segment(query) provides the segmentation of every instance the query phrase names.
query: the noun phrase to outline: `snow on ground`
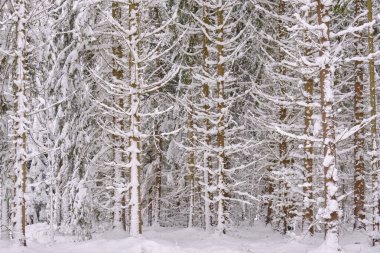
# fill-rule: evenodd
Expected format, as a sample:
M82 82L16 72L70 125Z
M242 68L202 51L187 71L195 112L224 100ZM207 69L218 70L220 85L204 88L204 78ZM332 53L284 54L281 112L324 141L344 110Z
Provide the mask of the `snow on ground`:
M16 246L8 241L0 241L0 253L103 253L241 253L245 252L254 253L304 253L309 252L317 248L321 245L322 241L321 234L313 238L298 236L283 236L275 232L261 224L256 224L251 228L242 228L227 235L218 237L214 234L209 234L200 229L170 228L145 228L144 235L140 238L130 238L125 232L108 232L100 234L95 234L93 240L82 242L76 242L74 237L55 235L55 244L49 245L49 229L47 224L37 224L27 227L28 247L24 249ZM345 253L380 253L380 246L370 247L366 234L362 232L347 232L342 237L340 242Z

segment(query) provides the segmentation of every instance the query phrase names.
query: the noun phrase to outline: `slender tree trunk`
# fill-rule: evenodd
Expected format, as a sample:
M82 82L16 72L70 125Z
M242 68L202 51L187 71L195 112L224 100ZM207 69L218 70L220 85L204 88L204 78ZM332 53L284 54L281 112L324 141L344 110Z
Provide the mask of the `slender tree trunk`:
M377 121L376 114L377 116L376 101L377 98L376 91L375 68L373 55L374 53L374 34L373 27L369 27L368 32L368 53L370 54L369 61L369 78L370 100L370 113L373 118L370 123L371 129L371 186L372 202L371 206L372 216L372 227L373 231L379 231L380 204L379 189L379 180L378 173L379 167L378 158L377 135ZM367 0L367 17L369 23L373 21L373 7L372 0ZM372 241L373 245L375 245L375 240Z
M335 134L334 111L333 105L334 101L334 82L330 64L332 59L330 59L331 52L330 31L330 17L329 13L332 7L332 3L319 0L317 0L317 9L318 23L321 28L319 32L319 49L320 47L319 56L320 68L319 73L321 100L322 128L323 142L323 153L324 183L324 208L322 214L323 221L325 225L325 240L328 245L333 245L334 247L338 247L338 239L339 211L339 204L337 200L338 184L338 171L336 167L336 153Z
M140 175L141 171L140 155L141 151L140 114L140 78L139 54L140 50L138 41L139 39L139 6L138 1L130 0L129 3L129 30L134 32L129 37L130 48L129 63L130 78L131 82L130 84L131 94L129 99L130 105L130 120L129 145L128 149L129 155L130 179L130 193L130 236L135 237L142 233L141 208Z
M158 130L158 126L157 125L155 136L157 136L158 140L158 163L156 164L155 171L155 184L154 191L155 197L154 195L153 211L154 209L153 218L154 216L153 224L154 226L158 226L160 225L161 203L161 176L162 156L162 139Z
M283 203L282 215L283 229L283 233L286 234L289 226L289 220L295 216L292 213L294 206L291 199L289 199L288 195L289 189L289 185L286 178L284 180L280 180L279 185L280 189L282 187L284 188L282 197ZM286 171L289 167L291 161L288 156L288 138L284 136L281 139L279 146L279 151L280 163L282 170ZM286 124L286 120L288 116L288 111L285 106L281 106L279 113L279 117L281 124ZM285 39L286 33L286 29L284 25L282 20L280 20L279 27L279 40L282 41ZM279 2L279 15L285 15L285 1L281 0ZM281 63L285 58L284 52L279 47L279 63ZM284 66L280 66L280 73L282 76L286 76L286 69ZM281 93L285 95L286 91L285 88L281 87Z
M127 160L125 144L125 139L121 137L120 140L120 148L119 152L120 160L121 161L119 166L120 170L120 180L121 194L120 192L121 198L121 213L120 211L121 219L121 227L125 232L126 230L126 219L127 221L126 212L126 205L127 201L126 194L126 184L127 180L126 171L126 160ZM125 129L125 126L124 119L122 118L119 123L121 132L122 131L123 133ZM120 99L119 102L119 107L124 110L124 99Z
M218 122L217 141L218 152L217 156L218 162L218 168L216 172L217 180L217 185L216 189L217 195L218 219L217 228L219 232L225 234L226 232L226 225L228 216L227 211L227 198L226 200L227 188L225 174L226 159L225 148L225 111L224 96L225 74L225 65L223 57L224 55L224 47L223 43L224 39L224 33L223 29L224 23L224 16L222 6L219 6L216 11L217 25L217 52L217 96L218 100L217 105Z
M281 179L278 186L281 190L282 187L282 197L283 205L282 212L281 216L283 224L283 234L286 234L288 227L289 209L290 207L288 201L288 194L289 188L288 183L286 177L285 180ZM289 165L289 160L287 159L288 147L287 139L286 137L282 137L279 146L280 164L282 168L283 172ZM285 121L287 114L287 110L285 107L281 107L280 110L280 122L285 123Z
M364 159L364 128L362 128L354 134L354 142L355 146L354 151L354 163L355 167L354 182L354 213L355 219L354 228L359 229L365 228L363 221L365 218L364 202L365 200ZM362 124L364 116L363 89L364 87L363 83L364 81L364 70L363 61L355 61L355 87L354 108L355 124L356 126ZM365 47L363 41L362 31L360 32L355 39L356 55L362 58L364 54L363 50ZM355 16L362 14L364 9L364 0L355 0ZM364 24L363 19L360 18L357 23L358 27Z
M211 144L211 133L210 135L211 125L210 121L208 118L210 111L209 98L210 100L210 88L208 83L203 83L203 89L204 103L203 107L205 115L205 124L206 128L205 141L207 145L206 149L204 153L204 164L205 168L204 173L204 200L205 230L208 231L210 230L212 225L213 199L213 194L210 190L212 183L212 158L210 153L208 150ZM206 73L208 73L208 66L207 61L209 57L208 47L209 43L207 36L203 35L202 45L203 61L203 68ZM207 7L203 7L203 20L206 24L210 24L209 20ZM205 32L208 32L207 28Z
M10 202L9 204L10 195L6 185L7 178L6 180L5 174L2 179L1 188L1 212L0 235L0 239L10 239L9 236L9 230L8 232L9 226L9 222L8 215L10 211Z
M151 187L150 189L149 187L148 196L149 196L148 199L147 209L148 217L148 225L151 226L153 225L153 187Z
M25 203L26 177L27 169L26 164L27 160L26 151L27 127L26 110L25 83L26 81L25 58L26 34L25 20L26 22L26 8L24 0L19 0L15 2L15 12L17 20L15 36L16 34L15 66L14 91L14 119L14 133L15 155L14 165L15 179L15 195L14 204L15 210L13 219L14 229L13 233L15 238L21 246L26 246L25 227L26 223L25 208Z
M272 222L273 216L272 218L273 212L273 202L272 198L274 191L274 182L272 178L271 179L272 168L269 168L268 171L268 178L267 195L269 196L267 209L266 218L266 225L267 225Z
M305 158L304 157L305 179L303 188L304 196L303 219L309 227L308 232L309 230L310 235L314 235L314 226L312 226L314 220L313 203L313 157L312 159L313 151L313 142L310 140L306 140L304 144L304 148ZM313 111L311 104L313 101L312 97L313 95L313 81L311 78L306 80L305 79L304 88L306 96L306 101L307 105L305 108L304 118L305 126L304 132L306 136L311 136L312 119Z
M192 116L193 114L193 110L191 105L190 111L188 114L188 137L190 146L190 150L188 158L188 168L189 178L190 190L189 211L188 226L189 228L193 227L194 223L194 219L195 197L195 163L194 140L195 142L194 135L194 124Z
M112 134L113 145L112 149L114 166L114 190L113 223L113 227L117 229L125 229L126 226L125 221L125 209L121 206L125 206L124 188L123 191L120 190L124 184L124 177L123 169L121 165L123 161L122 156L125 157L125 155L121 152L123 145L123 141L122 139ZM118 62L123 56L122 48L117 41L112 49L115 58L113 61L113 67L112 74L115 79L119 81L124 78L124 72L122 68L121 69ZM122 12L121 7L119 2L112 2L112 17L118 22L120 22ZM120 127L121 131L123 131L124 127L123 119L119 120L114 115L113 119L113 123L116 128ZM124 108L124 100L121 98L118 103L121 110Z
M313 224L314 220L313 201L314 201L313 190L313 149L314 143L310 140L305 140L304 145L304 156L305 154L304 163L304 183L303 190L304 194L303 207L303 220L302 224L306 223L309 227L308 230L310 235L314 235L314 228ZM311 104L313 103L313 96L314 84L313 79L306 74L304 78L304 89L306 105L304 113L304 126L305 124L304 132L305 136L312 136L313 116L313 109ZM310 44L311 42L307 29L304 33L305 38L304 40L306 44ZM310 57L311 51L309 45L307 45L304 51L305 57ZM311 10L309 10L307 14L307 22L309 22L311 17Z
M188 178L190 191L189 200L189 206L188 227L190 228L194 226L195 210L195 198L196 194L195 181L195 136L194 121L193 116L195 112L193 104L193 96L191 88L192 82L192 77L193 73L190 69L187 74L183 75L183 83L189 87L189 92L188 90L190 104L188 114L187 121L188 127L187 131L189 148L188 157L187 156L188 162ZM197 42L197 37L195 35L190 37L189 42L189 52L194 54L194 46ZM190 66L193 67L194 64L190 62Z
M11 213L11 209L12 201L11 203L13 189L11 187L12 176L12 172L8 174L3 172L0 176L0 212L1 216L0 225L0 239L11 239L11 231L9 215ZM9 133L8 122L4 122L4 124L1 124L3 122L0 122L0 126L4 128L0 131L3 135L3 141L8 141L11 139L9 138L10 134ZM1 163L5 166L9 165L10 158L14 154L7 153L2 156ZM1 110L5 113L6 109L5 102L1 106L1 101L0 104L0 120L3 115L1 115L2 111ZM7 144L1 147L3 147L8 150L12 146ZM1 107L4 106L2 109Z

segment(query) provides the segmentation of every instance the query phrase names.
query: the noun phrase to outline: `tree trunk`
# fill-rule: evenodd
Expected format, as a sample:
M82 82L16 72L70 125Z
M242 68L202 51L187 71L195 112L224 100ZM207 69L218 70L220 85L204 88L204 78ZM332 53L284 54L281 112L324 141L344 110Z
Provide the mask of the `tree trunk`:
M182 73L185 73L182 78L185 85L189 86L189 90L188 93L190 106L189 107L187 121L188 127L187 129L188 145L189 150L187 159L188 159L188 178L190 190L189 202L189 206L188 227L190 228L194 226L195 210L195 198L196 194L195 179L195 161L196 163L195 156L195 136L194 121L193 116L195 112L194 109L193 103L192 84L193 86L192 79L193 74L191 69L187 73L183 71ZM196 35L192 35L189 40L189 52L193 54L195 53L194 45L197 44L197 39ZM190 61L189 65L194 68L194 62Z
M14 229L13 233L15 238L21 246L26 246L25 227L26 224L25 207L26 174L27 170L26 164L27 160L26 150L27 130L26 107L25 86L26 79L25 60L26 32L25 22L26 20L26 8L24 0L18 0L15 4L16 19L17 18L15 35L16 35L15 69L14 86L14 117L15 119L13 124L14 132L15 156L14 160L15 184L14 215L13 219Z
M139 5L137 1L131 0L129 2L129 30L134 32L129 35L130 51L129 57L130 85L131 94L129 98L130 113L129 136L129 145L128 149L129 155L130 181L130 234L132 237L136 237L142 233L141 206L140 175L141 171L140 156L141 151L140 114L140 75L139 56L140 50L138 41L139 37Z
M153 224L153 197L152 199L153 195L153 187L151 187L150 189L149 187L148 196L147 210L148 218L148 226L152 226Z
M158 130L158 126L156 126L156 130L155 135L158 139L158 163L156 164L155 171L155 182L154 193L153 214L154 219L153 221L153 225L155 226L159 226L160 224L161 202L161 176L162 156L162 138L161 138Z
M365 228L365 224L363 222L365 218L364 201L365 201L364 158L364 128L362 128L354 134L354 163L355 167L354 180L354 214L355 218L354 229L360 229ZM364 116L363 91L364 71L363 61L355 61L355 87L354 106L355 126L362 124ZM365 47L363 40L362 32L360 32L355 39L356 56L363 57L364 53L363 50ZM355 16L362 14L364 9L364 0L355 0ZM362 17L357 21L357 26L361 26L364 23Z
M210 120L207 118L210 113L209 97L210 95L210 88L208 83L203 83L203 89L204 103L203 107L205 115L205 124L206 128L205 141L207 145L206 149L204 153L204 164L205 168L204 173L204 200L205 230L208 231L210 230L212 225L213 199L213 194L210 190L212 183L212 158L210 152L208 150L211 144L211 133L210 135L211 125ZM207 36L203 35L202 47L203 57L203 68L206 73L208 72L208 66L207 61L209 57L208 46L209 42ZM207 7L203 7L203 20L206 24L210 24L209 20ZM207 28L205 32L208 32Z
M268 172L267 170L268 175L268 179L267 194L269 196L266 216L266 225L267 225L272 222L273 216L272 218L273 212L273 202L272 198L274 191L274 182L272 178L271 179L272 168L268 168Z
M371 206L372 216L372 227L373 231L379 231L379 222L378 222L380 214L380 202L379 193L378 170L379 169L378 162L377 134L376 101L377 97L376 93L375 70L374 59L372 55L374 54L374 40L373 27L369 27L368 32L368 50L370 55L369 60L369 78L370 100L370 111L372 119L371 122L371 175L372 182L371 183L372 202ZM367 17L369 23L373 21L373 11L372 0L367 0L367 10L368 8ZM373 239L373 245L376 243Z
M283 233L286 234L289 226L289 220L295 216L292 213L294 206L291 199L289 199L288 195L289 189L289 185L285 176L284 180L281 179L278 186L279 188L283 187L284 188L282 196L283 205L282 214L283 229ZM291 161L288 156L288 138L282 135L279 147L279 153L281 169L286 173L289 168ZM285 106L281 106L279 113L280 124L286 124L286 120L288 116L288 111ZM278 30L279 28L279 40L282 41L285 39L286 33L286 29L284 25L282 20L280 20ZM285 15L285 2L281 0L279 2L279 15ZM279 64L285 59L285 55L281 48L279 48L279 56L278 60ZM286 67L280 65L280 72L281 76L286 76ZM284 87L280 87L281 94L283 95L287 92Z
M0 234L0 239L10 239L9 236L10 234L8 228L9 230L10 221L9 223L8 215L10 211L10 200L9 202L10 197L10 193L7 187L7 179L5 175L4 175L2 179L1 188L1 213Z
M329 12L332 7L332 3L318 0L317 9L318 23L322 29L319 32L319 56L318 60L319 64L319 71L321 102L322 125L323 149L324 186L324 206L322 214L322 218L325 225L325 241L327 244L338 248L338 239L339 211L339 204L337 200L338 184L338 172L336 166L335 124L334 121L334 110L333 106L334 100L333 74L331 71L331 62L330 55L332 55L331 51L330 36L330 19Z
M113 226L116 229L121 229L125 230L126 225L125 222L125 209L121 206L125 206L125 192L120 190L124 184L124 176L123 169L121 165L125 156L121 151L124 146L122 138L118 137L113 134L112 136L113 144L112 150L114 166L114 187ZM119 43L115 41L115 46L112 48L114 60L113 58L113 66L112 73L113 77L119 81L124 78L124 71L119 65L118 61L123 57L122 47ZM118 22L120 22L121 16L121 7L119 2L112 2L112 17ZM120 127L120 131L124 131L124 124L123 119L120 120L116 119L121 117L113 116L113 123L116 128ZM124 101L121 97L119 100L119 106L121 110L124 108Z
M193 227L194 223L194 219L195 197L195 165L194 140L195 142L194 135L194 124L192 116L193 112L192 105L188 114L188 137L190 146L190 150L188 158L188 170L189 176L190 192L189 207L189 211L188 226L189 228Z
M304 159L305 177L303 189L304 194L303 219L309 227L308 232L309 230L310 235L314 235L314 226L312 226L314 218L313 207L313 160L312 156L313 154L313 142L309 140L305 140L304 147L305 158ZM304 88L306 96L306 103L308 104L305 108L304 117L305 127L304 132L306 136L311 136L310 128L312 127L312 122L313 110L310 104L313 102L312 96L313 94L313 86L314 84L312 79L307 79L304 84Z
M217 228L219 232L224 234L226 233L227 213L227 199L226 201L227 188L225 174L226 157L225 152L225 114L224 93L225 73L224 58L223 60L224 52L224 47L223 43L224 39L224 34L223 30L224 22L224 16L222 6L219 6L216 11L217 25L217 52L217 99L218 97L217 108L218 119L217 142L218 152L217 156L218 164L218 168L216 172L217 182L216 193L218 194L217 198L218 218Z
M312 225L314 221L314 217L313 204L314 199L313 192L313 147L314 143L310 140L305 140L304 145L304 153L305 157L304 160L304 183L303 190L304 194L303 207L303 219L302 226L305 222L309 226L308 230L310 235L314 235L314 226ZM304 132L305 136L312 136L313 117L313 109L311 104L313 103L313 95L314 83L312 78L306 75L304 78L304 85L305 97L306 105L304 113L304 126L305 124ZM305 56L309 58L311 54L311 50L308 45L304 51ZM307 43L311 43L309 36L310 35L306 30L304 34L305 38L304 41ZM308 22L311 16L311 12L309 9L307 16Z

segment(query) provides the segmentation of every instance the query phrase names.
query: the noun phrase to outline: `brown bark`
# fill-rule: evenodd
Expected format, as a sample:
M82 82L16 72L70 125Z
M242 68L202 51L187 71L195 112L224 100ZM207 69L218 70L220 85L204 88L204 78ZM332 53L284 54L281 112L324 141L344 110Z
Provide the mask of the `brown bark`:
M140 107L140 71L141 65L138 58L141 50L138 40L140 36L140 32L139 30L140 24L139 1L130 0L128 5L129 9L129 30L134 30L134 32L129 35L130 46L129 59L129 72L131 80L129 85L131 89L131 93L129 97L129 104L131 109L131 113L129 127L131 135L129 138L129 147L132 149L129 154L129 160L131 164L130 175L130 180L132 184L130 192L131 192L130 219L130 232L132 237L142 233L141 197L141 167L140 163L141 159L140 155L141 149L141 138L140 134L141 130Z
M193 115L193 111L192 107L190 107L190 111L188 114L188 137L190 144L190 150L188 158L188 171L189 175L190 193L189 208L190 206L189 214L189 218L188 227L192 227L194 224L194 220L195 198L195 163L194 140L195 142L194 135L194 124L192 116Z
M377 139L377 125L375 115L376 117L376 100L377 98L376 91L375 72L374 59L372 55L369 58L369 79L370 97L371 117L375 117L371 121L370 125L371 127L371 175L372 183L371 181L372 205L372 229L379 231L379 223L376 218L380 216L380 203L379 192L378 171L379 167L377 155L378 154ZM373 55L374 53L374 39L373 28L369 26L368 33L368 54ZM373 21L373 7L372 0L367 0L367 18L369 23ZM372 242L375 244L375 241Z
M158 137L158 157L159 161L155 168L155 185L154 190L155 194L154 199L154 220L156 224L160 224L159 223L161 212L161 202L162 184L161 175L162 167L161 169L162 163L162 139L159 132L158 125L156 128L155 135L157 139Z
M271 177L272 170L270 167L268 170L268 179L267 194L269 197L266 216L266 225L267 225L272 222L273 209L272 204L273 206L272 195L274 191L274 183L272 178Z
M213 223L212 217L213 211L214 206L212 202L213 198L213 193L209 191L209 187L211 187L213 183L211 171L212 171L212 158L210 153L207 149L204 155L204 165L207 169L204 171L205 187L205 216L207 215L210 217L205 217L205 229L208 230ZM203 107L205 115L204 123L206 128L206 133L204 137L207 145L206 149L210 148L212 138L210 133L211 127L211 123L208 117L210 114L210 110L211 108L209 104L210 102L210 88L208 83L204 83L202 89L204 99L204 103ZM202 53L203 57L202 61L203 68L206 73L209 71L207 61L209 57L208 47L209 41L206 35L203 35L202 44ZM203 20L206 24L210 24L207 7L203 7ZM207 28L205 32L208 32Z
M117 137L116 135L112 134L112 139L113 143L112 152L113 160L115 164L114 169L114 176L117 178L120 174L121 180L125 179L125 167L120 168L120 162L125 165L125 155L124 151L125 149L124 142L124 138ZM112 74L115 79L120 80L124 79L124 71L120 66L118 62L123 56L123 52L122 47L116 40L115 43L116 45L112 47L113 57L114 55ZM123 192L119 199L121 206L117 208L121 210L116 210L114 211L119 212L118 217L120 217L121 226L126 231L126 227L125 208L124 208L126 201L125 197L125 193ZM112 2L112 17L118 22L120 22L122 12L121 7L119 2ZM113 116L113 123L116 128L120 127L120 130L123 131L125 126L124 119L117 120L118 117ZM118 106L122 111L124 108L124 99L120 98L118 102ZM123 182L115 182L117 185ZM118 159L120 155L121 160L119 162Z
M354 151L354 163L355 167L354 182L354 213L355 219L354 228L358 229L365 228L363 221L365 218L364 203L365 199L364 160L364 128L362 128L354 134L354 142L355 146ZM363 92L364 74L364 70L363 61L355 61L355 85L354 108L355 124L356 126L362 124L364 116ZM364 47L362 32L358 32L355 42L356 52L356 56L363 57L364 53L363 51ZM355 0L355 11L356 17L364 11L364 0ZM363 19L359 19L357 23L358 26L363 25Z
M329 11L331 7L321 0L317 0L317 9L318 23L321 27L319 42L320 46L319 55L326 58L323 66L320 67L319 71L321 102L322 126L323 149L324 185L324 208L326 213L324 218L325 230L325 240L337 242L338 240L338 226L339 220L337 196L336 197L338 187L337 183L338 175L337 176L336 162L335 126L333 102L334 97L333 86L333 82L330 67L329 56L331 55L330 40L330 21Z
M153 190L152 186L150 189L149 187L148 196L149 196L148 199L147 209L149 210L147 210L148 216L148 226L152 226L153 222L153 201L152 197L153 193L152 188Z
M17 0L15 3L18 10L16 17L15 47L14 71L15 69L13 86L14 98L14 117L20 121L13 121L14 136L13 139L15 145L14 150L14 173L15 178L14 193L14 228L15 238L21 246L27 246L25 234L26 222L26 205L25 194L26 190L27 158L26 154L27 134L26 123L22 122L26 117L26 100L24 102L26 90L26 74L28 73L26 69L26 23L26 3L22 0Z
M312 236L314 233L314 226L312 226L314 218L313 207L312 200L313 202L313 157L312 159L313 151L313 142L309 140L305 140L304 147L305 159L304 157L305 178L303 190L305 197L304 202L308 203L304 208L303 216L303 220L306 221L309 228L309 232ZM311 134L310 129L312 125L312 120L313 110L310 105L313 101L312 97L313 93L313 86L314 84L312 79L308 78L304 84L304 88L306 95L306 103L309 105L305 107L304 117L304 121L305 127L304 132L306 136L310 136Z
M314 221L313 200L314 200L313 191L313 147L314 143L310 140L305 140L304 145L304 156L305 154L304 162L304 185L303 189L304 197L303 216L302 225L303 228L305 221L308 226L308 230L310 235L314 235L314 226L312 225ZM309 137L312 136L313 112L313 108L311 105L313 102L313 97L314 83L312 77L306 74L304 77L304 85L305 99L306 105L304 113L304 134ZM310 35L306 29L304 35L304 40L306 44L306 47L303 54L307 57L311 57L311 49L309 45L307 45L311 43ZM310 21L312 13L310 9L307 14L307 22L311 22Z
M226 211L227 207L226 198L227 193L226 190L226 180L225 175L226 157L224 149L225 145L225 120L224 111L225 107L224 100L225 70L225 66L223 61L224 51L224 45L222 45L224 38L224 33L223 29L224 21L224 16L223 11L220 6L216 11L217 25L218 27L216 32L217 34L217 41L219 42L217 45L217 78L218 76L217 85L217 94L218 98L217 107L217 112L219 116L218 123L217 139L218 155L217 153L218 158L217 183L217 191L219 195L218 197L219 199L217 204L218 206L218 230L219 228L224 235L226 232L226 226L227 218ZM223 185L223 188L218 187Z
M282 196L283 206L282 211L283 233L286 234L289 224L289 220L294 217L294 204L288 196L289 185L287 181L281 179L278 187L283 187L284 188ZM287 168L291 165L291 161L288 156L288 140L286 136L281 136L279 147L279 152L280 164L282 168ZM279 119L281 124L286 124L286 120L288 116L288 111L285 106L281 106L279 112ZM280 41L284 40L286 35L286 29L283 23L283 20L279 20L278 28ZM286 7L284 0L279 1L278 11L279 15L284 15ZM285 55L281 48L279 48L279 52L278 59L279 65L285 59ZM285 76L287 74L286 67L280 65L279 72L281 76ZM286 89L282 86L281 82L280 92L284 95L286 93Z

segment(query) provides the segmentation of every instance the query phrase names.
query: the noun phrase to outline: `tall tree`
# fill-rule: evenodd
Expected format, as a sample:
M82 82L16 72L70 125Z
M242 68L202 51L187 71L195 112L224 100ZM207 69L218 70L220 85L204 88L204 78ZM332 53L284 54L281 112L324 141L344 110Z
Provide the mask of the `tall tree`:
M125 171L123 164L125 164L125 159L124 138L121 138L113 134L112 137L114 143L112 152L114 161L114 178L115 184L114 189L114 222L113 226L117 229L126 229L125 210L125 200L126 196L125 191ZM121 45L116 41L114 46L112 49L114 56L112 74L114 78L120 81L124 78L124 71L122 67L118 63L123 57L123 50ZM121 22L122 10L120 2L112 2L112 16L115 21L119 23ZM116 125L115 128L118 128L122 131L124 131L124 125L125 125L123 117L117 117L113 116L113 123ZM116 102L120 108L124 109L124 98L120 97Z
M364 128L362 128L356 132L354 136L354 146L355 144L354 153L355 160L354 162L355 166L354 183L354 202L355 206L354 211L355 219L354 228L360 229L365 227L363 222L365 218L364 202L365 198L365 177L364 154ZM355 62L355 92L354 103L355 125L358 126L363 123L364 115L364 102L363 98L364 80L364 62L359 60ZM355 3L355 14L358 18L357 22L357 26L362 26L364 23L364 18L362 14L364 10L364 1L358 0ZM363 51L365 47L363 39L363 33L359 32L355 41L356 53L356 57L363 57L364 52Z
M371 129L371 152L370 150L371 158L371 190L372 198L371 202L372 216L372 227L373 231L379 231L379 221L380 211L379 184L378 167L377 126L377 122L376 118L377 113L376 104L377 98L376 91L375 68L373 54L375 53L374 42L374 35L373 26L371 25L368 29L368 42L369 64L369 79L370 101L370 114L373 118L370 123ZM373 23L373 5L372 0L367 0L367 18L369 23ZM375 244L375 240L373 240L373 244Z
M338 171L336 167L336 154L335 131L334 108L334 80L332 52L330 22L331 18L330 13L333 7L331 2L326 2L317 0L317 7L318 24L320 27L320 31L318 31L319 41L319 56L316 62L319 67L319 80L321 99L322 132L323 144L323 160L324 182L324 201L322 215L324 226L326 244L339 250L338 239L338 230L340 215L339 205L337 200L338 186Z
M15 33L15 46L14 87L14 103L13 128L15 151L14 167L15 185L14 213L13 222L14 229L13 234L22 246L26 246L25 228L26 224L26 210L25 197L27 170L27 152L26 148L27 140L28 121L26 117L27 107L28 100L26 96L27 72L25 63L26 51L26 28L27 12L25 0L20 0L15 2L14 11L15 9L16 22Z
M312 140L306 139L304 142L304 151L305 155L304 162L304 183L303 187L304 197L303 216L303 220L309 227L309 232L312 236L314 233L314 227L313 225L314 219L313 200L314 202L313 189L313 148L314 144ZM313 109L312 105L313 101L313 96L314 84L313 77L307 72L304 77L304 87L305 101L307 104L304 110L304 134L308 137L312 136L313 120ZM304 37L305 47L304 51L304 55L306 58L312 56L312 47L309 45L311 42L309 31L305 28ZM310 8L306 10L305 16L308 22L312 16L312 11Z

